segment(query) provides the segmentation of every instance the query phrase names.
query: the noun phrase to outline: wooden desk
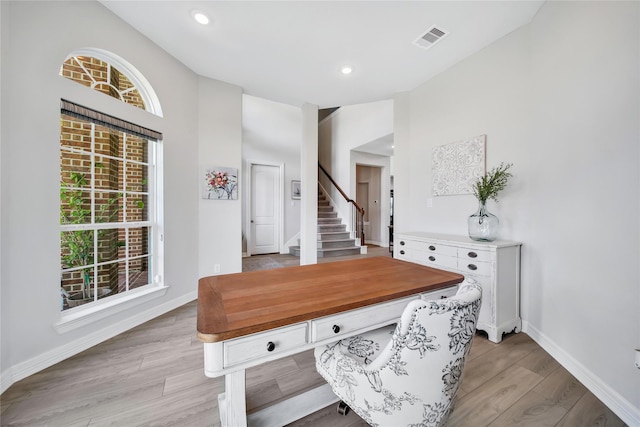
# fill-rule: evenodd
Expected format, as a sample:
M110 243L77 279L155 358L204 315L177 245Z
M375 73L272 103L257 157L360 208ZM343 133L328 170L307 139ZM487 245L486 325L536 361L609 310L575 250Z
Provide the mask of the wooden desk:
M205 277L199 280L197 325L198 337L204 343L205 361L205 374L210 377L225 376L225 392L218 397L222 426L247 426L245 396L245 369L321 345L397 322L408 302L415 298L435 299L455 294L457 284L464 280L462 275L385 257L374 257L354 260L235 274ZM328 405L338 400L327 385L295 397L295 403L283 409L287 401L248 416L249 425L283 425Z

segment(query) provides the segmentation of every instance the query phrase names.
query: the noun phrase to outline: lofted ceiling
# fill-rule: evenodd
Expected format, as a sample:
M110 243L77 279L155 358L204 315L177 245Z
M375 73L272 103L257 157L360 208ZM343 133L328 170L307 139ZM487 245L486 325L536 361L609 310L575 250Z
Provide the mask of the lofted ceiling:
M117 1L101 0L102 4L199 75L238 85L248 94L278 102L299 106L309 103L328 108L389 99L396 93L411 90L503 36L530 22L544 1L234 1ZM426 49L413 43L434 25L439 29L446 31L447 35ZM196 10L204 13L212 20L207 26L196 23L191 14ZM347 76L340 72L346 65L354 71Z

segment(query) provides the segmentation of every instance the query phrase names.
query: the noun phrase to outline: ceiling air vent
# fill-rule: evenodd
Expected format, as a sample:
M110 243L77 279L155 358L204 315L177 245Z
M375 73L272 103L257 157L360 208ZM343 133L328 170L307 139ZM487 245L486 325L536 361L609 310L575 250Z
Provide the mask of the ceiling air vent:
M448 35L447 31L437 28L433 26L426 32L413 42L418 46L427 49L440 40Z

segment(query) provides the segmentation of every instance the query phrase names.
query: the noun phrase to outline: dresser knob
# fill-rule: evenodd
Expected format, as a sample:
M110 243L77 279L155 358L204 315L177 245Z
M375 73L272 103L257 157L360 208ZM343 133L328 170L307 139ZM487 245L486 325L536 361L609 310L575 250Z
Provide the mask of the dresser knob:
M477 266L473 264L470 264L466 267L469 267L467 268L473 271L477 270L478 267Z
M436 250L436 247L432 245L431 245L427 248L432 251Z
M403 246L405 245L405 241L400 241L400 245Z
M405 254L405 251L404 250L400 250L400 254L403 255Z
M429 256L428 260L429 259L430 261L434 261L437 259L433 256Z
M468 256L471 258L476 258L478 256L476 252L470 251L472 252L468 252Z
M332 328L333 332L337 334L338 333L340 332L340 327L337 325L333 325Z
M275 348L276 347L275 343L274 343L270 341L267 345L267 350L268 352L272 352Z

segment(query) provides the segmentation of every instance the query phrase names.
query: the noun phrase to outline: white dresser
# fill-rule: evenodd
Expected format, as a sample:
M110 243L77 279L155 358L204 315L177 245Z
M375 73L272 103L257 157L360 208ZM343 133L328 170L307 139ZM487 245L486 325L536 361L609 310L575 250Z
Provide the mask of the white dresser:
M399 232L394 235L394 258L412 262L436 268L460 273L479 282L483 288L482 303L477 329L486 331L490 340L497 343L502 340L502 334L514 331L519 333L521 329L520 306L520 255L521 243L510 241L477 242L467 237L421 232L413 232L403 233Z

